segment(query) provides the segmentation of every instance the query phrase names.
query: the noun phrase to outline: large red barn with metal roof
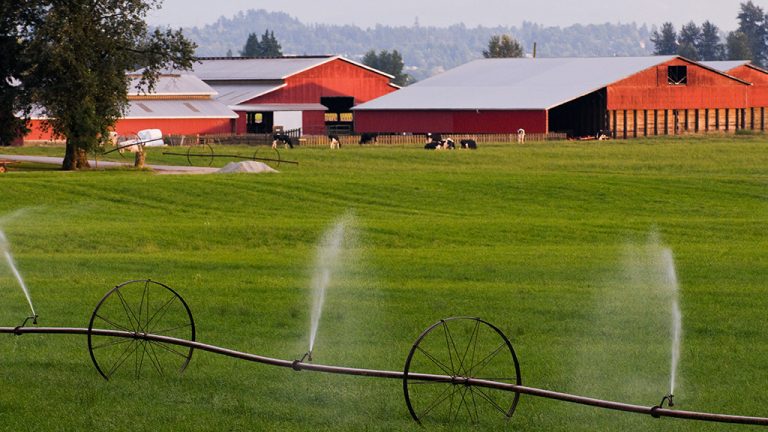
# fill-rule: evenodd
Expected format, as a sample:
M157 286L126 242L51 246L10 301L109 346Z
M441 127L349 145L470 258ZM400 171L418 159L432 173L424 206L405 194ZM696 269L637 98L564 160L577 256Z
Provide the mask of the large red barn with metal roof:
M274 58L203 58L194 67L193 73L215 89L218 93L217 99L239 115L235 129L235 133L271 133L274 127L281 127L285 130L299 129L306 135L323 135L329 132L347 133L353 130L353 107L397 90L398 86L391 84L393 76L340 56L299 56Z
M750 97L750 82L678 56L657 56L653 57L487 59L474 61L355 108L357 132L380 133L417 133L434 132L464 134L495 133L513 133L521 128L534 133L565 132L572 136L585 136L609 133L616 137L628 137L719 130L734 130L742 125Z

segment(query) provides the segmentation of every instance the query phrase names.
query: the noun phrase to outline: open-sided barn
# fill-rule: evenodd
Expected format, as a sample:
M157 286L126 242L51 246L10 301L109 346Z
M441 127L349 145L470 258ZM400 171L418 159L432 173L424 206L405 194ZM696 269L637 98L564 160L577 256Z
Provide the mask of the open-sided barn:
M749 90L749 99L747 108L742 117L739 125L741 129L759 130L764 131L768 125L768 111L768 71L758 67L745 60L739 61L720 61L702 62L702 64L730 75L752 84Z
M137 87L139 77L132 77L129 89L129 105L125 116L116 122L115 131L121 135L132 135L143 129L160 129L165 134L202 134L231 133L238 115L221 103L213 99L217 92L195 76L186 74L167 74L160 77L152 93ZM24 139L32 141L50 140L53 138L50 130L44 127L45 116L38 112L32 115L30 127L31 131Z
M744 120L750 94L748 82L701 64L676 56L657 56L653 57L487 59L474 61L355 108L355 131L372 133L418 133L435 132L464 134L483 133L513 133L521 128L534 133L565 132L572 136L590 136L602 132L622 137L673 134L688 131L735 130Z
M239 118L235 129L235 133L272 133L273 127L280 126L285 130L301 129L304 134L324 135L329 131L342 132L353 131L353 106L395 91L398 87L390 83L392 76L340 56L302 56L297 57L263 58L203 58L194 67L194 74L213 87L218 93L217 99L238 114Z

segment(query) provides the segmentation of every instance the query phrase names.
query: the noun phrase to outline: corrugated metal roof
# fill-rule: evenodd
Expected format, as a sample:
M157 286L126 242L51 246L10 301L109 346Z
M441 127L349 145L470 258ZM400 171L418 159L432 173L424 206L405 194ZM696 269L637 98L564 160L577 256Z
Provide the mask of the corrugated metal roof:
M285 84L263 84L255 83L253 84L213 84L212 87L218 94L215 99L226 105L237 105L276 90L285 86Z
M196 76L185 74L180 75L170 75L160 76L156 83L154 91L150 93L145 93L146 87L137 90L140 79L139 77L132 77L128 90L129 97L134 96L141 96L149 94L155 96L196 96L205 95L212 96L216 94L216 91Z
M736 60L734 61L704 61L698 62L701 64L712 69L722 72L727 72L743 65L747 65L751 62L748 60Z
M130 102L130 105L124 119L189 119L212 118L238 118L238 115L220 102L213 100L135 100Z
M231 58L203 59L193 65L193 73L204 80L280 80L303 71L320 65L336 58L337 57L310 57L264 58L254 59L233 57Z
M270 112L293 111L326 111L327 107L318 103L305 103L303 104L254 104L232 105L229 108L236 111L255 112Z
M474 61L355 107L354 110L528 110L549 109L590 93L642 71L673 59L678 56L653 56L647 57L572 58L544 58L486 59Z

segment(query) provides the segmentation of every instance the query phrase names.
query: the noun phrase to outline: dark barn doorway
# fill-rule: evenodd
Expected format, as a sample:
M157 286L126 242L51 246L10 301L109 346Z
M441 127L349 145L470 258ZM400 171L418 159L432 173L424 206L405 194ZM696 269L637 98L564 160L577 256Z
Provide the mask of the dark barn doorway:
M274 112L249 112L246 116L246 125L247 133L265 133L270 134L273 132L274 118Z
M327 108L325 115L325 120L326 130L328 134L349 134L353 133L353 117L352 108L354 105L354 97L321 97L320 103Z
M566 103L558 106L549 111L549 128L550 132L557 132L566 133L570 137L578 137L595 136L601 131L607 131L608 125L606 114L607 112L607 90L604 88Z

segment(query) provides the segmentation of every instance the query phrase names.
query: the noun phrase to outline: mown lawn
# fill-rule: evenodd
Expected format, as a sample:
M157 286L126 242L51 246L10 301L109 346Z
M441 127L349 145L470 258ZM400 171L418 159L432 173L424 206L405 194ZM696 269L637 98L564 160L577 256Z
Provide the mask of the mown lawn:
M284 158L300 161L299 167L281 165L279 174L170 176L127 170L68 173L21 166L0 176L0 222L44 326L86 327L95 305L108 289L128 279L152 278L176 289L192 308L201 342L283 359L297 359L307 350L313 266L317 242L339 218L350 214L355 241L347 244L345 272L330 285L315 349L315 363L401 371L411 345L421 331L441 318L460 315L480 316L505 332L516 348L525 385L644 405L656 405L669 388L669 298L658 290L656 251L668 246L675 255L684 333L676 399L679 409L768 417L768 294L768 140L759 136L576 143L570 142L485 146L476 151L428 152L416 147L304 148L280 151ZM104 381L92 366L84 336L4 336L0 338L0 430L421 430L409 418L399 381L298 372L196 352L185 374ZM751 428L651 418L523 396L512 421L467 428L432 424L428 430L505 429L527 431L662 430L666 431L747 430ZM25 298L3 262L0 266L0 326L17 326L29 312ZM163 156L159 148L148 155L147 163L187 163L183 157ZM62 149L1 149L0 153L19 152L59 155ZM253 148L216 148L217 152L253 153Z

